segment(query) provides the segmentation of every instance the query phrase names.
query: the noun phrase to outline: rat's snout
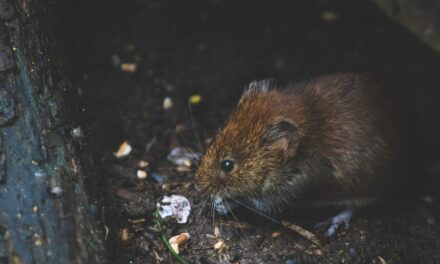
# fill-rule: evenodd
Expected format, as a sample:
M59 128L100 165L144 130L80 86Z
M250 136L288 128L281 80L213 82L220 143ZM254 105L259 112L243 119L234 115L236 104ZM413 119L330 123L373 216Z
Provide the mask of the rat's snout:
M205 190L212 194L216 193L224 187L226 183L226 177L220 173L221 174L207 174L199 172L200 173L196 173L196 178L195 176L196 184L197 188L201 190Z
M205 184L208 190L212 193L216 193L224 188L226 184L226 178L223 176L216 175L214 176L209 177Z
M227 178L225 174L223 173L219 173L213 177L213 184L220 187L223 187L226 183Z

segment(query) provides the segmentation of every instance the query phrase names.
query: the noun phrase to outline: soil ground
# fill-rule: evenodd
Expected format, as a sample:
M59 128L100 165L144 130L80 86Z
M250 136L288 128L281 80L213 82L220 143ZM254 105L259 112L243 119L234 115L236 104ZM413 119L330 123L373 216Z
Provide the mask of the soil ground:
M288 219L314 232L324 243L319 248L296 234L245 209L236 212L237 217L213 215L209 203L194 188L194 167L187 171L180 171L165 158L175 146L184 146L203 153L207 142L221 126L236 103L245 85L252 80L273 77L281 84L300 81L314 75L340 71L370 71L392 81L408 94L417 117L414 125L421 128L420 144L426 161L439 161L436 119L440 81L440 57L406 30L390 20L368 1L259 1L229 1L219 0L173 1L167 0L91 1L81 0L61 6L61 20L64 30L63 43L69 55L69 67L75 86L82 99L83 123L87 136L87 149L92 152L96 172L90 180L97 197L105 197L97 202L105 229L110 263L177 263L164 246L154 225L153 214L156 202L165 194L182 194L190 200L193 209L188 224L179 225L173 220L162 220L167 237L186 231L192 236L183 247L182 255L190 263L350 263L440 263L440 209L436 194L438 182L426 182L433 188L425 193L434 199L432 204L419 197L403 202L366 209L355 216L349 230L339 232L335 239L325 240L322 231L313 229L314 224L331 216L332 212L313 212ZM117 159L113 154L124 140L134 148L128 157ZM141 159L149 162L147 179L140 179L136 176L137 164ZM197 94L203 98L200 104L188 107L188 97ZM214 251L213 246L221 238L229 247L222 252ZM121 63L136 63L137 69L133 72L121 71ZM175 105L169 110L162 109L164 97L171 97ZM214 237L215 226L220 229L220 237Z

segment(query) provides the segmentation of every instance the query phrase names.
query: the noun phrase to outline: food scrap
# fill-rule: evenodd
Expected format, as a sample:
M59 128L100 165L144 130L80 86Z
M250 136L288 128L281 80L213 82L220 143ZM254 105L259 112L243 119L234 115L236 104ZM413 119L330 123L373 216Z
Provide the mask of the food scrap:
M126 141L124 141L119 147L117 152L114 153L114 154L116 158L121 158L127 156L131 153L132 149L132 148L128 142Z
M159 211L161 218L165 218L169 216L176 218L178 223L182 224L187 222L191 209L188 199L180 195L173 195L169 196L164 196L160 203L157 203L157 207Z
M169 243L174 251L177 253L181 253L179 246L181 246L187 242L190 238L190 237L189 233L181 233L180 235L174 236L169 239Z

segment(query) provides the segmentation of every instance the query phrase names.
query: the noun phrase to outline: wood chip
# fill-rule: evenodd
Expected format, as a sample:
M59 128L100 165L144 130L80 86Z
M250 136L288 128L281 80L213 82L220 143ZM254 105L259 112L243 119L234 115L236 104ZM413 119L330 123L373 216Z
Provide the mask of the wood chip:
M316 235L309 231L299 226L284 220L283 219L282 224L283 226L291 230L310 241L311 242L316 245L321 246L321 243L316 236Z
M132 224L135 224L147 222L145 221L148 219L144 218L140 218L138 219L128 219L128 222Z
M124 141L119 147L117 152L115 153L114 154L116 158L121 158L126 156L130 154L132 150L132 148L128 142L126 141Z
M178 172L190 172L191 170L191 168L184 166L177 166L176 169Z
M137 64L135 63L123 63L120 65L120 69L124 72L129 73L135 73L137 70Z
M122 229L121 232L120 237L122 241L128 241L130 237L129 234L129 230L126 228Z
M383 258L380 256L378 256L379 261L380 259L381 264L387 264L387 261Z

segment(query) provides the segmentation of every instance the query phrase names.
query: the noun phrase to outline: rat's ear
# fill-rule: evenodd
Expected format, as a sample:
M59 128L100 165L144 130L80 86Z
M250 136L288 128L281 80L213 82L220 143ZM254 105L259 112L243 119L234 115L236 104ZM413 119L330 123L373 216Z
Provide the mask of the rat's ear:
M264 141L268 149L281 151L285 160L292 158L296 152L300 142L301 136L300 131L291 119L286 118L282 118L267 126L266 131L264 137Z
M268 78L260 81L254 81L250 83L247 89L248 90L258 90L262 92L266 92L274 88L277 84L276 85L276 80L272 78Z
M269 78L264 80L258 81L254 81L252 82L246 87L244 92L241 98L241 101L246 98L247 98L256 93L265 93L274 88L277 86L275 79L271 78Z

